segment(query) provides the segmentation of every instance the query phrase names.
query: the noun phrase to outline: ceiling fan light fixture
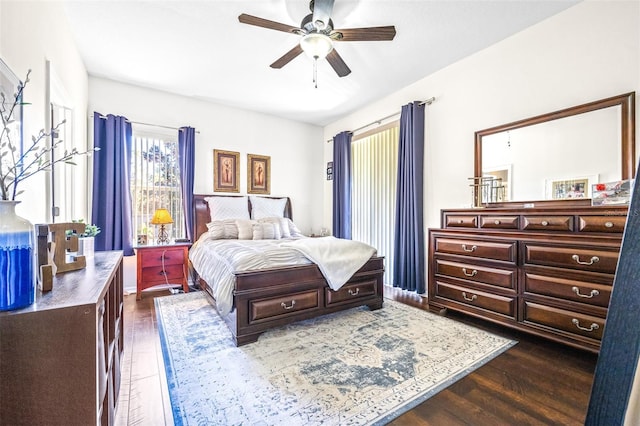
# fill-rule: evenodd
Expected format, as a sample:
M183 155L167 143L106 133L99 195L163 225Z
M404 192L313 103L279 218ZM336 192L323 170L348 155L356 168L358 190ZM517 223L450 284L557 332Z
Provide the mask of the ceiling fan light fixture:
M304 36L300 41L300 46L302 49L309 57L317 59L323 59L330 53L333 48L332 41L327 35L319 33L311 33Z

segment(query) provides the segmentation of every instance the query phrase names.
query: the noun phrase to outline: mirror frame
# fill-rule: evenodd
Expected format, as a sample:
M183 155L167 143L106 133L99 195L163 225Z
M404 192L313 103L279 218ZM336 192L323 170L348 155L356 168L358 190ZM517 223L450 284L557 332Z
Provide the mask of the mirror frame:
M475 132L474 163L474 175L476 179L482 176L482 138L485 136L564 118L605 108L617 106L621 106L621 136L622 170L621 180L635 178L635 91L624 94L568 108L513 122L493 127ZM476 186L474 190L474 206L479 207L483 205L481 190L480 192ZM565 203L572 200L553 200ZM484 203L494 205L503 203Z

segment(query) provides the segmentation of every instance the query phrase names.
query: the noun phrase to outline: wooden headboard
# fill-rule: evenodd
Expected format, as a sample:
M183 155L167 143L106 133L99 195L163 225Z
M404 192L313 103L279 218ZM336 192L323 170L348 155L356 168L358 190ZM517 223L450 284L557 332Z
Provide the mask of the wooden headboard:
M193 207L195 211L195 231L194 242L204 233L208 230L206 225L211 221L211 217L208 204L205 200L205 198L214 196L217 197L239 197L235 195L207 194L194 194L194 203ZM291 201L289 197L265 197L268 198L286 198L284 214L285 217L292 219L292 212ZM251 213L251 202L248 200L247 210Z

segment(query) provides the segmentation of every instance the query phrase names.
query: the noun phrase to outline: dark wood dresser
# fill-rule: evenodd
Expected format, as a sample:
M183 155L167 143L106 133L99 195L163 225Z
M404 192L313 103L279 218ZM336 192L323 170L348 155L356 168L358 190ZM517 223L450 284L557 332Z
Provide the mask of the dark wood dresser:
M428 288L429 305L432 310L452 309L593 352L599 350L628 209L628 206L553 206L528 208L506 207L441 210L441 229L429 229L429 265Z
M85 269L57 275L54 279L53 290L44 294L38 292L35 303L28 308L0 313L0 425L113 425L115 421L115 409L120 383L120 363L123 351L123 307L122 252L96 252L93 260L88 259Z

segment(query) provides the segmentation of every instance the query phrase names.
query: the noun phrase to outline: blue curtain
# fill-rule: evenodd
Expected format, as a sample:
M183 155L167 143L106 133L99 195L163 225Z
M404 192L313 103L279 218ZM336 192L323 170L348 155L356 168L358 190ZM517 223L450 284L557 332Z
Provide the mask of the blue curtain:
M195 129L191 127L180 127L178 134L179 164L181 186L186 232L186 236L192 241L195 234L194 230L195 222L195 215L193 205L194 174L195 154Z
M105 117L94 111L94 147L99 148L93 155L93 177L92 222L102 230L95 238L95 249L99 251L112 250L122 250L125 256L133 255L132 240L132 205L129 185L130 179L130 161L132 141L132 130L130 122L124 117L109 115Z
M352 234L351 228L351 145L352 133L346 131L340 133L333 138L333 235L338 238L351 239Z
M425 106L415 102L402 107L400 122L396 214L394 249L395 249L393 286L423 294L426 290L425 279L425 260L423 218L423 173L424 151L424 118Z

